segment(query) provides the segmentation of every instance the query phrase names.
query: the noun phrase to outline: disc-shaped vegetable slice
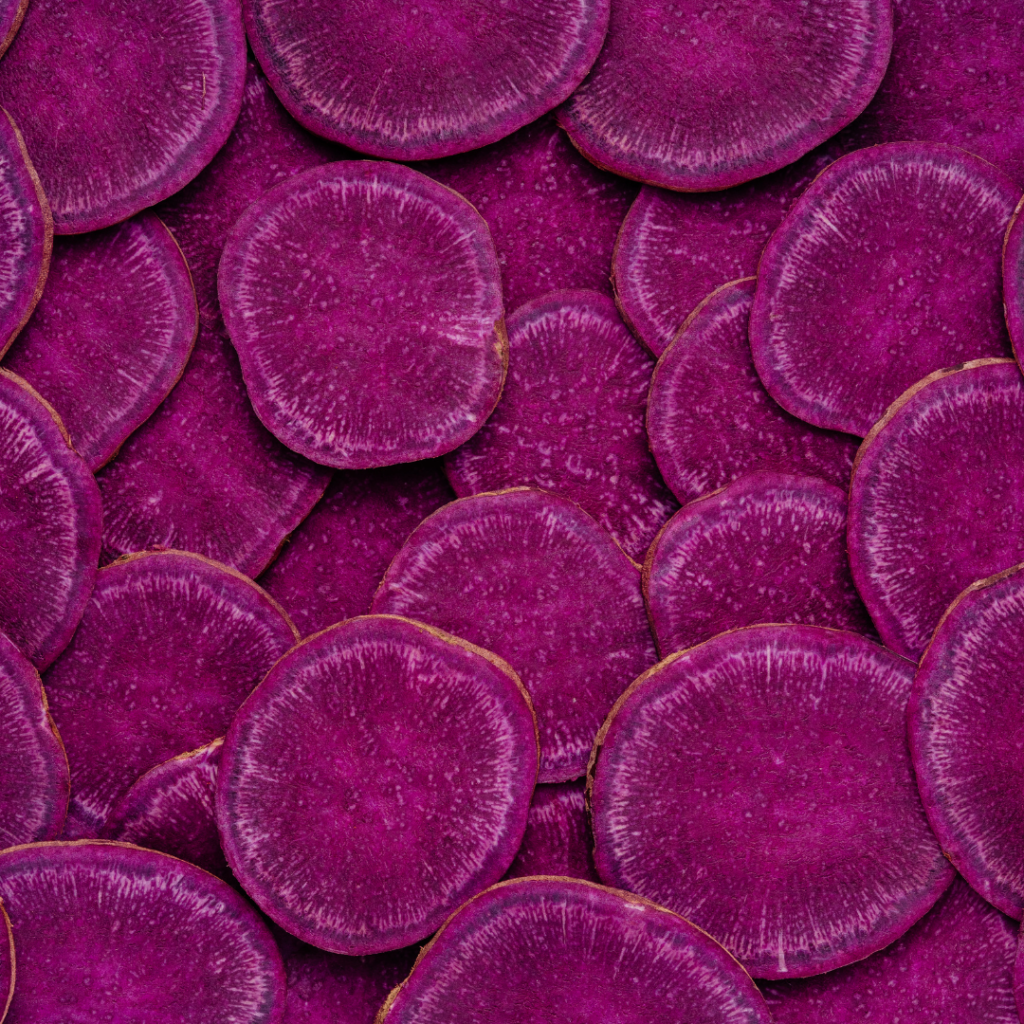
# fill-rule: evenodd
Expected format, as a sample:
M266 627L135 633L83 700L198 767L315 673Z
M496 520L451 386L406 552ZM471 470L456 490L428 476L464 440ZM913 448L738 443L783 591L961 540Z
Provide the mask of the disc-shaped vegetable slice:
M10 45L21 26L28 4L28 0L4 0L0 5L0 56L4 53ZM0 1013L0 1022L3 1018Z
M762 987L775 1024L853 1024L866 1021L942 1022L946 1024L1018 1024L1012 985L1016 937L1013 923L984 902L958 877L929 913L894 944L867 959L816 978L776 982Z
M373 595L393 557L419 522L455 496L437 462L429 461L375 470L338 472L320 503L294 534L280 556L259 581L287 609L302 634L307 636L330 625L369 612Z
M605 531L576 505L565 498L526 488L463 499L442 508L414 531L387 571L372 607L374 612L401 615L427 622L496 653L511 663L530 693L537 715L541 746L540 782L561 782L583 775L595 734L618 695L657 658L644 609L638 571Z
M583 780L559 784L539 785L533 794L525 836L505 878L545 875L600 881L593 864L593 840L586 810Z
M227 0L156 0L143 4L122 0L112 4L75 5L73 16L63 0L32 0L20 31L0 65L0 101L19 123L50 202L56 233L80 233L110 226L177 192L204 168L227 138L240 110L245 71L245 40L237 6Z
M182 751L194 749L223 734L237 709L278 658L299 638L281 608L257 585L227 567L185 552L160 552L129 556L100 571L90 603L72 642L45 678L52 712L67 749L73 790L65 837L95 836L114 807L141 774Z
M58 837L63 826L68 803L69 783L67 759L49 714L38 673L7 637L0 633L0 848ZM4 1010L3 962L0 956L0 1021ZM6 941L0 933L0 954Z
M446 469L456 492L462 496L521 485L536 486L571 498L598 520L633 558L640 560L676 504L660 477L648 447L644 427L644 414L654 361L624 326L610 298L589 291L562 291L529 302L509 317L509 372L501 402L481 431L446 459Z
M110 460L127 437L151 415L181 375L193 345L198 327L196 300L187 265L172 236L155 215L147 212L115 228L57 241L43 299L4 364L27 379L59 412L77 450L93 470Z
M363 955L404 947L429 935L466 899L497 881L510 865L523 836L537 769L537 732L529 700L516 674L498 657L423 624L391 616L363 616L332 627L299 644L273 668L234 719L225 739L216 796L217 821L229 866L246 891L269 916L294 936L329 951Z
M243 8L249 40L274 89L290 112L310 130L365 153L394 160L420 160L460 153L492 143L531 122L566 99L588 72L602 45L609 19L609 0L521 0L513 5L490 6L461 1L425 0L413 6L391 0L340 6L327 0L244 0Z
M123 844L90 842L34 844L0 852L0 894L10 915L17 946L17 985L7 1024L64 1020L136 1021L142 1024L178 1024L182 1021L218 1021L227 1024L277 1024L282 1020L285 997L284 971L271 934L250 905L224 882L189 864L163 854Z
M1024 217L1021 212L1024 208L1024 200L1022 200L1015 212L1007 231L1003 249L1002 270L1002 282L1005 317L1014 352L1019 364L1024 356Z
M559 112L559 119L581 152L599 166L631 178L677 190L696 192L728 188L788 165L839 131L863 110L879 86L887 66L892 40L892 11L885 0L830 0L812 9L777 3L756 7L729 5L710 11L695 0L685 2L620 0L613 5L607 40L591 74Z
M758 378L750 352L747 329L754 288L753 278L733 282L714 291L695 309L656 366L648 399L647 426L652 453L666 482L680 501L686 502L725 485L747 473L762 470L819 477L845 489L857 446L854 438L810 426L787 413L772 401Z
M644 1024L655 1020L669 1024L769 1024L767 1007L748 975L717 943L685 920L642 899L579 880L545 877L504 882L475 898L453 915L422 953L407 981L390 995L377 1019L379 1024L461 1024L504 1019L513 1002L517 1024L544 1024L556 1020L613 1020L618 1024Z
M284 444L315 461L340 468L359 469L436 457L467 441L490 415L500 395L508 359L497 258L486 223L466 200L425 176L402 165L368 161L343 161L297 175L252 204L233 227L218 268L218 289L227 330L238 352L250 398L260 419Z
M850 495L848 542L853 579L883 640L890 649L915 659L919 658L946 608L965 586L1024 561L1024 380L1012 360L980 360L929 375L901 396L865 440L857 456Z
M667 659L638 679L622 698L600 732L590 781L597 868L603 880L665 904L714 936L758 978L802 977L829 971L862 958L896 940L931 907L955 875L930 830L917 791L905 735L905 710L915 666L855 634L803 625L766 625L734 630Z
M1001 302L1001 247L1020 189L997 168L958 149L931 143L897 143L857 151L833 163L799 198L769 242L759 264L757 290L750 318L750 341L756 368L769 393L788 411L817 426L864 435L906 388L932 371L973 358L1010 355Z
M670 520L651 547L644 568L644 594L661 656L690 647L728 630L758 623L802 623L869 633L874 631L851 578L846 552L847 495L837 487L815 478L761 473L745 476L727 487L687 505Z
M33 389L13 373L0 368L0 528L5 542L0 546L0 627L39 670L48 666L67 645L88 601L96 575L102 525L102 510L98 488L84 461L73 451L58 417Z
M0 899L0 1024L5 1020L13 998L16 970L15 950L10 920L2 901Z

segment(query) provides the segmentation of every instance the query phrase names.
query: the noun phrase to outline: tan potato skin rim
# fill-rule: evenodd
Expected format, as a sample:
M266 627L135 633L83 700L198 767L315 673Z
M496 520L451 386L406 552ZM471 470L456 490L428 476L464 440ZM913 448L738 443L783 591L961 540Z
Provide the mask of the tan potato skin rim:
M20 0L12 25L7 35L0 44L0 57L8 49L19 30L26 14L28 6L28 0ZM0 1014L0 1024L2 1024L3 1014Z
M51 404L23 378L4 367L0 366L0 377L5 378L20 387L41 404L58 428L69 449L77 455L67 431L59 414Z
M7 999L0 1011L0 1024L4 1021L12 1003L17 975L16 953L11 923L1 898L0 901L0 936L6 931L11 966Z

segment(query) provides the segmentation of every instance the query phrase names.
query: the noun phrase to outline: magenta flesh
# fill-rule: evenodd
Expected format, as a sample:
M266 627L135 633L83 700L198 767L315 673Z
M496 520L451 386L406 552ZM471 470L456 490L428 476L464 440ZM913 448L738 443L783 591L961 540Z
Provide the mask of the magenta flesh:
M251 581L224 566L185 552L162 552L130 556L100 571L89 607L71 644L46 675L45 684L54 718L66 747L71 771L72 796L64 838L95 837L114 807L141 774L185 750L193 750L224 734L237 709L278 658L297 640L297 634L278 604Z
M0 899L0 1024L5 1020L13 998L15 978L15 950L10 920Z
M1015 211L1007 232L1003 248L1002 265L1002 282L1005 317L1014 352L1019 364L1024 356L1024 217L1021 212L1024 208L1023 199Z
M261 578L259 583L287 609L301 634L307 636L330 625L369 612L373 596L392 559L421 520L455 497L437 462L427 461L367 471L338 471L323 498L290 539L279 557Z
M709 295L694 311L658 362L653 376L647 411L647 428L653 455L667 484L681 502L688 502L756 470L818 477L846 489L856 449L855 438L809 426L778 407L764 390L755 370L749 346L747 329L755 282L752 278L729 283Z
M121 225L87 235L59 239L55 247L45 293L32 318L3 363L30 382L61 415L74 447L94 471L112 458L126 438L154 412L181 375L193 347L198 327L196 301L188 267L174 239L156 216L146 212Z
M599 524L566 498L524 488L462 499L442 508L415 530L388 570L372 605L373 612L407 616L428 623L498 654L518 672L536 708L541 746L539 782L566 782L583 774L596 732L619 694L657 658L643 605L639 572Z
M930 830L916 786L905 734L905 710L914 672L913 664L854 634L804 625L763 625L734 630L665 660L627 690L600 733L589 779L598 871L605 883L639 893L679 913L723 943L755 977L772 979L820 974L861 959L895 941L933 905L955 876Z
M28 6L28 0L3 0L0 4L0 56L4 53L11 44L21 25ZM4 1006L2 997L0 997L0 1007ZM3 1013L0 1011L0 1021L3 1021Z
M750 342L756 369L768 392L784 409L817 426L864 436L902 392L930 372L971 359L1010 355L1001 297L1001 253L1004 234L1022 191L996 167L958 149L931 143L899 143L856 151L831 164L797 201L770 240L759 263L756 294L750 317Z

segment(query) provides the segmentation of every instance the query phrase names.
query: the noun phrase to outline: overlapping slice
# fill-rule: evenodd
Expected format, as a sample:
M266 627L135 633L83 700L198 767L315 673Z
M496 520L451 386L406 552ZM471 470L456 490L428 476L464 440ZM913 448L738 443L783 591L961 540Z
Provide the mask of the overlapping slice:
M48 666L67 645L89 599L96 574L102 526L102 511L98 488L84 461L73 451L58 416L27 383L13 373L0 368L0 523L5 541L0 547L0 628L40 670Z
M850 574L846 551L846 493L816 478L757 473L742 478L725 488L687 505L671 519L652 545L643 569L644 594L661 656L693 646L730 629L760 623L803 623L868 633L873 631Z
M816 476L845 489L856 450L855 438L814 428L781 409L770 399L756 373L749 346L747 332L755 281L751 278L729 283L707 296L691 315L659 361L653 376L647 409L647 428L652 452L665 481L680 501L687 502L755 470Z
M508 879L539 875L578 878L596 882L600 881L593 864L593 840L586 810L583 780L568 783L539 785L533 794L525 836L507 875Z
M65 838L96 836L114 807L142 773L184 750L192 750L224 734L237 709L278 658L299 638L281 608L257 585L227 567L185 552L163 552L132 555L101 570L90 602L74 640L45 678L52 712L66 747L71 771L72 793Z
M870 432L858 454L851 484L848 538L853 579L883 640L889 648L916 660L922 654L943 612L965 586L1024 561L1024 379L1013 360L980 360L929 375L905 393Z
M530 693L537 715L541 747L540 782L568 781L583 775L595 734L620 692L656 658L643 604L639 571L595 521L568 499L526 488L458 500L438 511L415 530L390 567L373 602L373 612L401 615L427 622L497 653L512 665Z
M0 56L6 51L21 26L28 4L28 0L4 0L0 7Z
M414 528L425 518L454 496L438 462L424 462L367 471L339 471L321 501L291 538L281 554L261 578L260 583L283 604L304 636L348 618L367 613L386 568Z
M534 486L570 497L602 524L632 558L639 560L675 506L649 452L643 421L653 362L622 322L611 299L597 293L579 290L555 292L527 303L509 318L509 373L500 405L478 434L446 459L447 473L457 493L463 496L522 485Z
M620 1024L643 1024L655 1020L669 1024L769 1024L768 1009L747 974L716 942L681 918L642 899L582 881L556 878L530 878L499 884L465 905L425 948L408 980L389 997L378 1018L379 1024L467 1024L505 1018L512 1004L517 1024L544 1024L556 1020L613 1020Z
M5 1020L13 998L16 969L14 941L9 917L4 907L2 900L0 900L0 1024Z
M418 172L397 164L369 161L342 161L295 176L252 204L233 227L218 269L218 291L227 330L237 350L250 399L261 420L286 446L320 463L348 469L370 468L440 456L469 439L490 415L500 395L508 359L498 263L487 224L466 200Z
M121 225L81 237L58 239L43 299L3 365L25 377L59 412L76 449L93 471L111 459L126 438L151 415L181 375L194 343L198 326L196 300L187 265L172 236L156 216L147 212Z
M515 673L497 656L419 623L390 616L365 616L337 625L299 644L275 665L232 722L223 749L216 799L217 821L229 867L260 908L292 935L328 951L362 955L402 948L429 935L466 899L497 881L508 868L522 839L537 772L536 726L530 702Z
M193 866L163 854L123 844L88 842L40 844L16 847L0 853L0 895L11 919L17 944L17 984L7 1024L62 1020L127 1020L156 1024L214 1020L230 1024L277 1024L282 1020L285 997L284 971L271 934L250 905L224 882Z
M918 794L905 737L905 707L913 679L914 665L855 634L803 625L764 625L735 630L669 658L636 681L601 728L589 784L598 871L605 882L641 894L676 911L720 941L756 977L774 979L819 974L858 960L896 940L932 906L955 875L929 828Z
M1019 362L1024 354L1024 217L1021 212L1024 208L1024 199L1015 211L1007 231L1003 250L1002 277L1003 299L1006 322L1014 352Z
M1001 302L1001 247L1009 220L1021 195L1020 188L995 167L963 151L934 143L896 143L852 152L829 166L796 202L766 247L758 268L757 290L750 318L750 342L757 371L771 396L790 412L815 425L865 436L899 394L930 372L970 359L1010 355Z

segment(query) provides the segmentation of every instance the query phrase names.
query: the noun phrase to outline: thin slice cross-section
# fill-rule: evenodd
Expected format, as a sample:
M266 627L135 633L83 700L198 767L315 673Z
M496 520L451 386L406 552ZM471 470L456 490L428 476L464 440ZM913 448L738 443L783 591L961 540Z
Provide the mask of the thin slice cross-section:
M758 268L757 289L750 318L750 343L758 373L771 396L791 413L819 427L865 436L900 393L930 372L971 359L1011 354L1003 315L1001 289L1001 244L1021 191L1001 170L961 150L933 143L895 143L850 153L829 166L796 202L766 247Z
M299 644L273 668L235 718L225 740L216 795L217 821L228 863L245 890L268 916L294 936L331 952L364 955L402 948L431 934L465 900L498 880L507 870L522 839L537 772L538 743L529 697L513 671L495 655L420 623L391 616L363 616L331 628Z
M253 582L225 566L186 552L159 552L127 556L99 572L92 598L71 645L47 673L45 683L52 713L67 749L73 790L64 838L96 837L111 811L142 773L185 750L193 750L224 734L236 711L274 663L299 637L279 605Z
M98 487L84 460L74 452L58 416L23 379L0 367L0 533L5 541L0 547L0 628L40 670L46 668L67 645L87 605L96 575L102 527L102 510Z
M407 981L391 994L377 1018L378 1024L465 1024L506 1019L511 998L517 1024L547 1024L553 1020L614 1021L618 1024L721 1024L768 1024L770 1017L764 1001L746 972L713 939L680 917L641 898L579 880L545 877L505 881L464 905L424 949Z
M695 309L659 361L652 377L647 413L647 427L651 449L665 481L680 501L686 502L727 485L740 476L756 471L815 476L843 488L848 486L857 441L849 436L812 427L781 409L766 393L752 361L747 332L755 281L751 278L726 284L711 294Z
M13 999L16 969L16 962L14 942L10 919L3 904L0 899L0 1024L5 1020Z
M156 203L182 188L208 164L227 138L240 111L246 63L245 38L237 5L227 0L153 0L139 4L130 0L69 6L63 0L32 0L20 31L0 64L0 103L9 110L23 131L53 213L54 229L59 234L83 233L110 226Z
M495 652L513 666L529 692L537 713L541 747L540 782L560 782L583 776L595 735L612 705L633 679L657 660L643 604L639 570L597 523L569 499L524 488L462 499L442 508L414 531L389 568L372 606L374 612L402 615L431 624Z
M590 76L559 111L559 119L580 151L597 165L630 178L680 191L699 192L729 188L790 164L838 132L864 110L883 78L892 45L892 12L888 0L829 0L812 8L775 2L758 5L726 5L709 9L696 0L616 0L606 42Z
M21 25L28 6L28 0L3 0L0 4L0 55L6 52L17 33ZM3 1014L0 1012L0 1023L3 1019Z
M917 790L905 735L905 711L915 666L867 639L846 632L803 625L758 625L732 631L670 657L640 678L620 700L599 734L589 780L598 872L606 883L644 895L676 911L720 941L755 977L771 979L819 974L852 963L894 942L928 911L956 875L931 832Z
M1015 211L1005 236L1002 259L1002 286L1004 307L1006 322L1015 355L1019 364L1024 356L1024 214L1024 199L1022 199Z
M338 468L363 469L441 456L469 439L492 413L500 395L508 359L498 262L486 223L466 200L420 173L402 165L369 161L342 161L303 173L279 185L249 207L232 229L218 269L218 291L227 331L238 352L249 396L260 419L286 446L312 460Z
M223 1024L282 1024L285 998L284 970L272 936L254 909L230 886L196 867L166 855L125 844L80 842L25 845L0 852L0 895L10 916L17 945L17 984L7 1024L63 1020L129 1020L143 1024L178 1024L182 1021L217 1021Z
M851 578L846 551L847 498L844 491L817 478L758 473L743 477L727 487L684 506L663 529L649 551L643 572L644 595L661 656L691 647L727 630L760 623L803 623L867 633L874 631Z
M277 95L294 117L312 131L370 155L401 161L429 159L468 151L499 140L562 103L582 81L599 53L608 25L610 0L519 0L514 4L482 5L471 0L421 0L416 4L385 0L340 5L329 0L243 0L243 10L250 42Z
M1013 360L989 359L933 373L906 391L865 439L856 459L850 493L848 544L853 579L884 643L893 651L918 660L945 610L968 585L1024 561L1024 379Z
M121 225L80 237L60 238L56 244L44 297L3 364L29 381L59 412L76 450L94 471L111 459L125 439L155 411L181 375L192 349L198 328L196 301L187 263L171 235L156 216L146 212Z
M509 372L500 404L479 433L445 460L448 476L460 497L518 486L534 486L569 497L595 518L634 559L640 561L659 529L678 506L659 475L647 443L643 419L654 361L623 324L611 299L592 291L558 291L526 303L508 319Z

